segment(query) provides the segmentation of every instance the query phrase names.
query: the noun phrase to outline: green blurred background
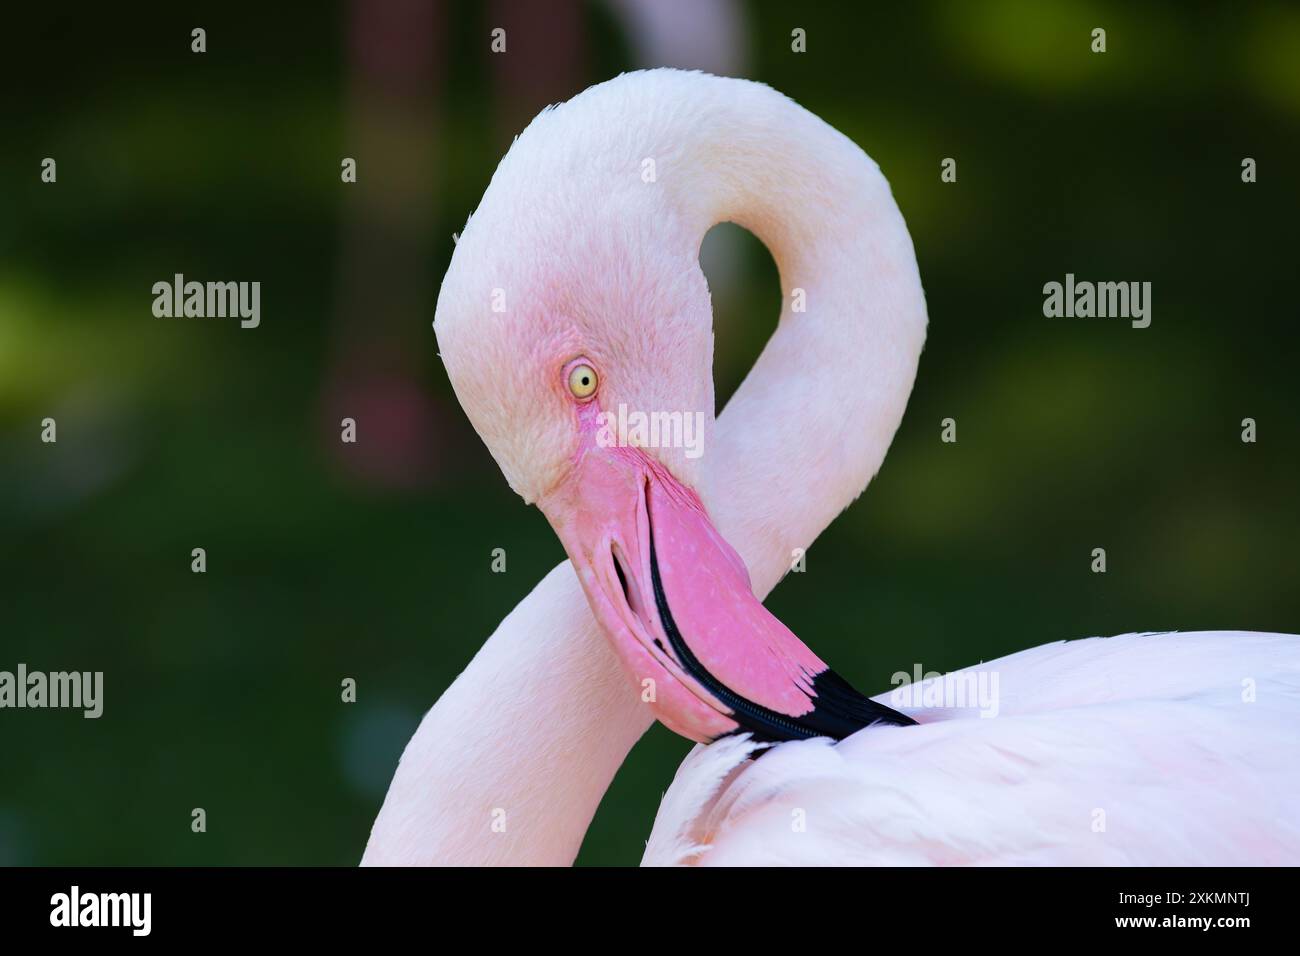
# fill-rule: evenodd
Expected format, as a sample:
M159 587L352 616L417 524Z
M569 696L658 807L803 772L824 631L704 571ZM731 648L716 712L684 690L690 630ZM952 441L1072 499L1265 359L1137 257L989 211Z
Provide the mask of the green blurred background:
M768 81L858 141L886 171L915 240L932 323L914 396L881 475L769 599L772 609L852 682L876 693L896 670L948 670L1047 641L1144 629L1298 629L1296 468L1300 460L1295 224L1300 217L1300 11L1295 6L998 2L984 4L432 3L356 3L297 12L276 5L136 6L82 13L48 4L4 13L0 154L0 668L104 670L105 715L95 722L68 711L0 711L0 862L55 864L350 864L358 860L398 756L418 721L508 611L563 554L541 516L514 497L461 414L438 362L429 321L453 240L513 136L541 106L639 65L695 66ZM717 309L719 401L733 390L774 324L780 295L771 257L748 233L721 226L703 254ZM689 745L657 725L634 750L597 815L579 862L636 862L662 792ZM1152 281L1153 325L1136 331L1123 320L1044 319L1041 286L1069 272L1083 279ZM150 286L179 272L200 280L261 280L263 324L154 318ZM341 416L358 419L359 444L339 444ZM207 809L208 834L190 833L190 808ZM492 27L507 29L507 54L488 52ZM357 158L359 182L339 182L343 156ZM940 183L941 158L957 158L958 183ZM1109 573L1090 573L1092 548L1107 548ZM938 441L943 417L957 419L958 444ZM191 548L207 549L208 573L190 573ZM57 159L57 185L39 182L43 157ZM1109 52L1091 54L1089 32L1105 27ZM358 680L358 703L340 703L342 678ZM57 419L58 444L39 441L44 417ZM191 28L207 29L207 53L190 52ZM791 28L807 30L808 53L791 53ZM1258 160L1259 182L1241 183L1244 156ZM490 572L494 547L507 549L508 574ZM1245 416L1258 420L1258 443L1239 440Z

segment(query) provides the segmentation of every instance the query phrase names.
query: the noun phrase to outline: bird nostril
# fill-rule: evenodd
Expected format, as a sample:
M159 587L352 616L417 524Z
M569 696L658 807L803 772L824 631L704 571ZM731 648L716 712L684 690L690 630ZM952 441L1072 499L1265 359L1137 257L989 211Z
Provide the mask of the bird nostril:
M611 547L611 554L615 571L626 605L633 615L645 621L645 606L641 598L641 593L637 578L633 572L632 566L628 563L621 547L618 543L613 543Z
M630 608L632 603L627 580L617 548L613 548L612 554L614 566L624 598Z

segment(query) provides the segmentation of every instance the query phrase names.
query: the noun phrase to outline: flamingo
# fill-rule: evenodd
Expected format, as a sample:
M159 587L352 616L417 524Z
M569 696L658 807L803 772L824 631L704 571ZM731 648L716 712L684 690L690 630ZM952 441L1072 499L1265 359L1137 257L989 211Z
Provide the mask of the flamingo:
M364 853L363 864L570 865L613 774L654 717L696 743L665 794L642 861L648 864L1110 864L1295 863L1300 857L1300 640L1291 635L1235 632L1130 635L1048 644L961 672L998 680L997 717L924 694L861 696L761 605L790 564L792 549L807 546L874 476L905 411L927 328L926 308L910 236L881 171L853 142L787 98L757 82L663 69L622 75L541 113L510 147L457 243L433 321L441 356L461 405L514 490L544 512L569 555L515 608L424 718L402 757ZM712 308L696 256L706 230L724 220L746 227L769 247L781 275L784 305L777 329L722 415L713 421ZM610 435L608 416L617 408L704 415L704 453Z

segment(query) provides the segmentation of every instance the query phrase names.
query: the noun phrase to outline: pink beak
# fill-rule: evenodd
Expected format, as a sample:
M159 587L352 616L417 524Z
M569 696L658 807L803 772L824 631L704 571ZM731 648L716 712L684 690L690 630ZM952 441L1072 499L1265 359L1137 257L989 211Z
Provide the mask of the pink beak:
M823 736L841 739L872 723L911 724L915 721L859 694L814 654L754 597L744 562L715 529L697 495L639 448L597 447L588 442L567 479L539 502L567 551L598 622L657 718L677 733L703 743L740 730L751 732L758 740L775 741Z

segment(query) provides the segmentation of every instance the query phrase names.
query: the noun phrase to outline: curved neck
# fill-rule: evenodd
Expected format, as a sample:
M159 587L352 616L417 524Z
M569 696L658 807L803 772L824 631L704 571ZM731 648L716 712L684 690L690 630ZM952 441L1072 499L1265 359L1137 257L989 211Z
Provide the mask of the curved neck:
M569 562L554 568L507 617L425 717L404 752L366 848L363 865L567 865L573 862L600 800L626 755L652 722L595 622Z
M714 476L728 478L724 486L710 488L706 501L718 525L746 559L756 593L764 596L790 568L792 549L807 548L826 526L859 495L879 468L901 420L914 381L927 325L925 303L911 238L886 181L876 164L852 141L786 97L760 84L707 78L728 87L700 125L709 131L690 146L682 163L697 172L677 199L698 238L717 222L732 221L751 231L768 247L779 270L783 299L778 326L752 369L719 418L712 448Z
M705 496L716 525L747 562L756 595L764 597L789 567L791 549L806 546L859 493L879 467L906 405L925 331L925 308L911 242L886 183L874 164L851 141L784 97L759 84L694 75L660 75L667 91L705 102L704 121L694 113L663 133L681 149L682 178L674 202L695 248L716 222L733 221L753 231L771 250L781 274L784 303L779 327L717 423L708 457L711 480ZM568 562L556 568L507 618L429 713L406 749L366 850L364 863L571 864L601 797L651 717L596 626Z

